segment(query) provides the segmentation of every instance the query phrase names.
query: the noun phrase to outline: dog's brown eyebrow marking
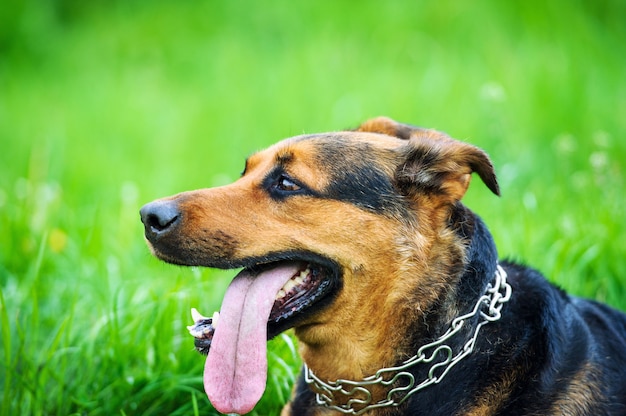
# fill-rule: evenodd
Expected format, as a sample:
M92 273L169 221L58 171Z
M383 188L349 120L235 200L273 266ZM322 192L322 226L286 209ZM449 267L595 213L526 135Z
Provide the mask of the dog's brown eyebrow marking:
M284 167L291 162L295 158L292 152L284 150L277 154L275 158L276 164L281 167ZM245 160L245 164L244 169L240 175L243 176L251 169L259 163L256 161L258 153L254 153Z

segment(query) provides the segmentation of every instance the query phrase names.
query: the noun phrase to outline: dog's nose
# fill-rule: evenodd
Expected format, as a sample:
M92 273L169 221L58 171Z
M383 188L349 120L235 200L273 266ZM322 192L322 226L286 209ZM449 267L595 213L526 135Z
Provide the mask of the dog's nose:
M141 221L143 222L145 229L145 235L150 240L168 233L175 228L181 218L181 214L177 203L173 201L154 201L143 206L140 210Z

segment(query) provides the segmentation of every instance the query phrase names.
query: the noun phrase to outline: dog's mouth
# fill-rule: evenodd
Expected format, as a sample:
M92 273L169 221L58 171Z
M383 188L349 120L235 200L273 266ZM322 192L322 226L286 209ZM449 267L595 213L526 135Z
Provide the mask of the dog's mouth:
M313 311L309 309L314 306L323 298L328 295L336 280L336 273L330 268L315 263L305 262L300 262L298 269L277 292L274 301L267 323L268 329L267 334L268 340L294 326ZM219 312L215 311L211 317L203 316L193 307L191 313L194 324L187 327L191 335L195 338L194 343L196 350L204 355L208 354L219 318ZM254 266L247 269L250 274L257 276L268 270L277 267L282 261Z
M286 330L299 324L331 301L340 281L338 267L326 259L316 259L315 261L293 260L281 260L268 263L254 264L245 268L234 278L226 292L220 312L214 314L211 318L203 316L194 309L191 314L195 324L188 327L190 333L195 339L196 350L207 355L204 377L205 389L215 407L224 413L246 413L252 409L264 391L267 371L266 341Z

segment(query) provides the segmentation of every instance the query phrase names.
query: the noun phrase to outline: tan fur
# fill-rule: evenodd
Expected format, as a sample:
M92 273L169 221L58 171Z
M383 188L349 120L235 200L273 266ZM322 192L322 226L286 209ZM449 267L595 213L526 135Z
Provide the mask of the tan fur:
M465 414L467 416L487 416L494 415L507 400L511 393L512 387L515 386L517 374L513 373L506 373L502 374L502 380L491 385L481 393L479 397L476 398L475 403L468 410Z
M567 415L578 416L594 414L594 404L606 401L599 387L598 381L600 378L597 369L586 363L570 381L565 393L557 400L553 407L552 414L557 415Z

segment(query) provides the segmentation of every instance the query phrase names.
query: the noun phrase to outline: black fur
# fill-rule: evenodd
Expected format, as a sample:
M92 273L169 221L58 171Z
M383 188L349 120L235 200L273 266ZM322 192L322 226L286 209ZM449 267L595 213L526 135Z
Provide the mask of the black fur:
M405 202L398 193L389 175L384 172L380 166L380 162L367 143L356 143L350 140L342 140L341 135L336 135L326 140L316 140L317 156L318 163L323 166L330 177L329 186L321 192L321 197L347 202L366 210L386 215L405 211Z

